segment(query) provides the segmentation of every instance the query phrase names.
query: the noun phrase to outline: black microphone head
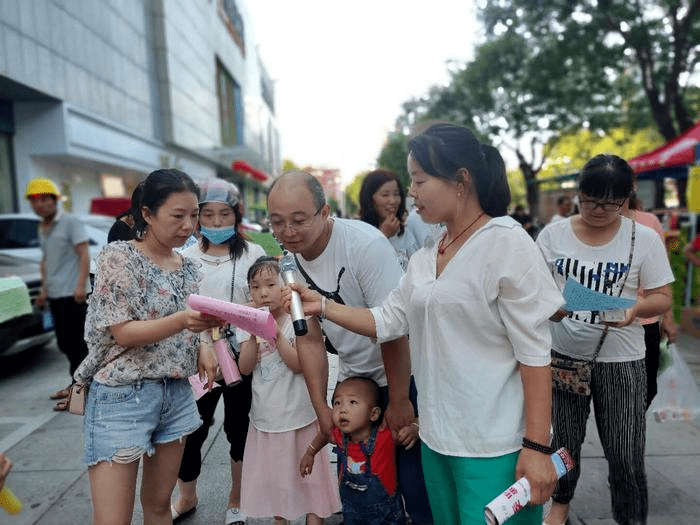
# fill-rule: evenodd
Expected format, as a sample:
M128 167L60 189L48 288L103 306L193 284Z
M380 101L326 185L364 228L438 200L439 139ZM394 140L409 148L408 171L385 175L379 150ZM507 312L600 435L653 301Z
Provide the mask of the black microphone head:
M295 320L293 321L293 325L296 337L297 336L302 336L307 334L308 330L307 324L306 320L302 318L302 319Z

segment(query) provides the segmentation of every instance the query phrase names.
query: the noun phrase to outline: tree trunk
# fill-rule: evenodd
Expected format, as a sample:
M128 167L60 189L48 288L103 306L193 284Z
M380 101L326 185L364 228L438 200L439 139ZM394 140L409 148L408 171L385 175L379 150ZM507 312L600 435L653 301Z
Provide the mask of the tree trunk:
M539 186L537 185L536 176L539 170L535 169L532 164L527 161L520 150L515 150L519 161L519 166L524 178L526 186L526 197L529 209L529 213L533 220L537 221L539 216Z
M535 222L539 224L539 187L535 178L534 174L530 180L526 179L527 188L526 195L530 215Z

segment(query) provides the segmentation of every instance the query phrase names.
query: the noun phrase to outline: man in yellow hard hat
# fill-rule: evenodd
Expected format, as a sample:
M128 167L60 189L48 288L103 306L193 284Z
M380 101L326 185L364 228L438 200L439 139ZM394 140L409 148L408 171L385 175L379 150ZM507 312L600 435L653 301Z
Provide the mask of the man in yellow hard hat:
M36 300L36 305L40 308L44 308L47 301L53 318L58 348L69 358L71 379L75 370L88 352L84 337L84 329L87 307L86 300L91 288L89 278L89 266L88 237L81 221L76 217L61 211L59 205L60 192L57 186L52 180L45 178L35 178L30 181L26 189L25 196L29 201L34 211L42 220L39 227L39 236L42 252L42 257L40 267L42 279L41 291ZM54 410L65 410L67 406L68 387L58 391L50 397L59 400Z

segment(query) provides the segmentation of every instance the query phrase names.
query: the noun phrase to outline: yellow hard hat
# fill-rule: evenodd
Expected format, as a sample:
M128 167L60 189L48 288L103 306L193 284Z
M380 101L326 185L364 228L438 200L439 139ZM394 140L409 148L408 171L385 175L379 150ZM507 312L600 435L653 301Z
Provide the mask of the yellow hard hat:
M47 178L34 178L28 183L25 194L25 198L29 198L31 196L44 194L53 195L60 198L60 192L58 186L51 180Z

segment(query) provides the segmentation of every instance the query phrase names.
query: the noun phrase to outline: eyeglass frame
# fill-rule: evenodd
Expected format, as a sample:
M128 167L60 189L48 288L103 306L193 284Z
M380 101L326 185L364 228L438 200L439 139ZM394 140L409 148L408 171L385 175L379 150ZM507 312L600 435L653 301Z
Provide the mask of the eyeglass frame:
M619 203L612 201L601 201L597 199L584 199L582 193L579 193L579 204L581 208L587 211L593 211L599 207L605 212L609 213L619 211L622 207L626 199L624 199Z
M314 218L319 215L325 205L326 204L322 204L313 215L307 217L301 220L280 221L282 224L275 225L272 220L268 217L270 228L274 233L284 233L288 228L292 231L296 233L307 230L310 226ZM293 224L295 221L297 224Z

